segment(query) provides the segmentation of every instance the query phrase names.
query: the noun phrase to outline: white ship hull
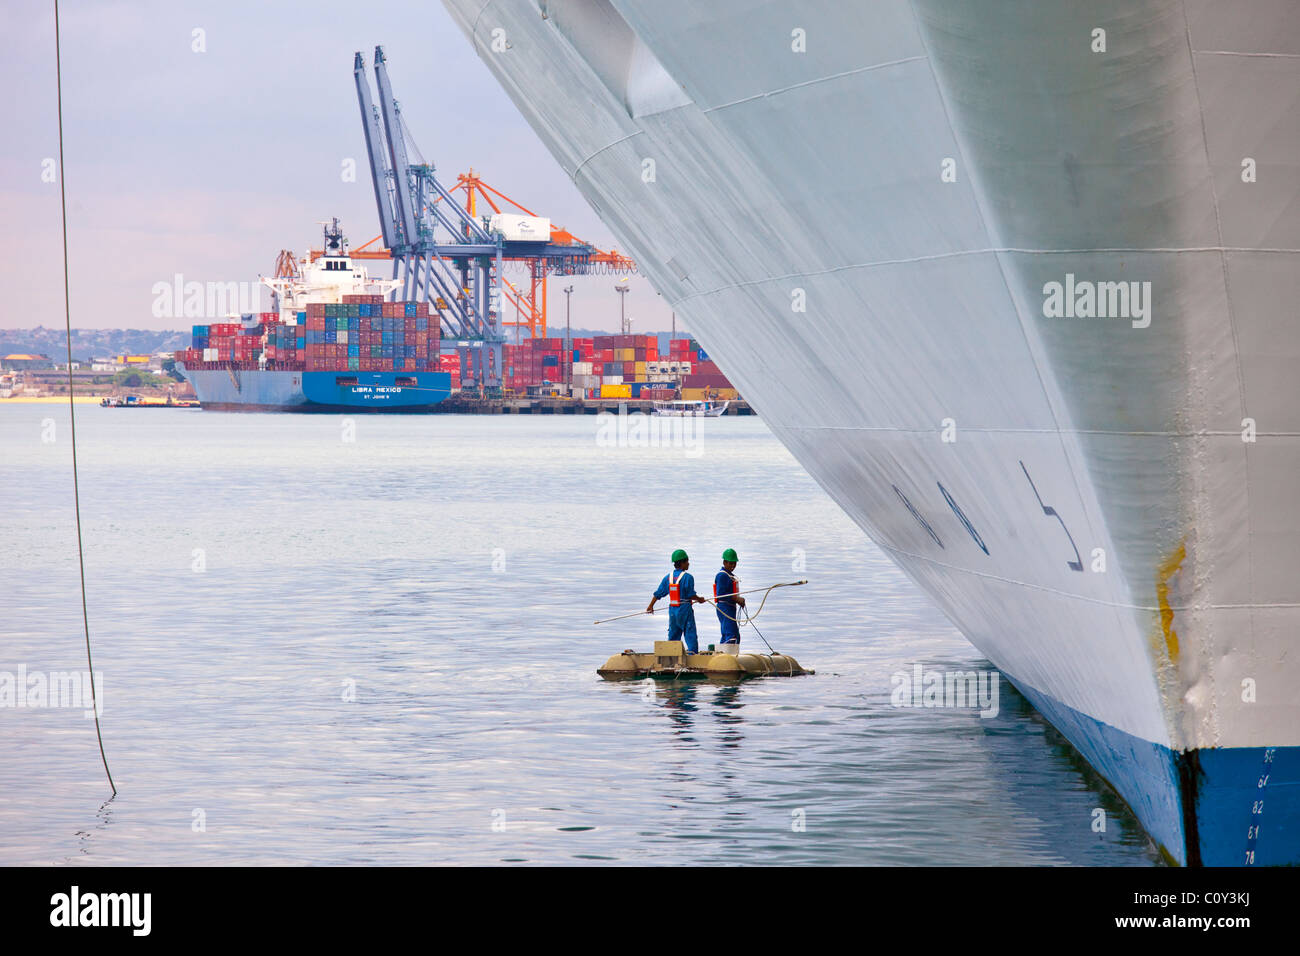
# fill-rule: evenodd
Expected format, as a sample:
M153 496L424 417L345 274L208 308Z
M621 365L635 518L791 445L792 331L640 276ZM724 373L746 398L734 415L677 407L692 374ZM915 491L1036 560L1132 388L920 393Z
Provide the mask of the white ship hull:
M691 3L686 0L546 0L508 3L445 0L486 62L583 193L778 436L832 496L1123 795L1153 837L1180 863L1300 863L1300 512L1294 491L1300 471L1300 324L1294 320L1300 293L1300 17L1286 0L1237 3L897 0L858 4Z

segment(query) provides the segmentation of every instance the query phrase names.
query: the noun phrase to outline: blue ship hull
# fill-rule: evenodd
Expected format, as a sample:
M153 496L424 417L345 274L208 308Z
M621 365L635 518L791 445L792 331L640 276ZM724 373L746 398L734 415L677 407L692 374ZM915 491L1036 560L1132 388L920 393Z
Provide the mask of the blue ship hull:
M193 385L202 408L220 411L369 412L425 412L445 400L451 392L450 375L444 372L395 372L191 369L178 362L176 368Z
M1125 798L1152 838L1177 864L1196 866L1245 866L1294 865L1300 852L1300 747L1254 747L1208 748L1179 752L1130 735L1078 711L1007 675L1028 701L1076 746L1088 762Z

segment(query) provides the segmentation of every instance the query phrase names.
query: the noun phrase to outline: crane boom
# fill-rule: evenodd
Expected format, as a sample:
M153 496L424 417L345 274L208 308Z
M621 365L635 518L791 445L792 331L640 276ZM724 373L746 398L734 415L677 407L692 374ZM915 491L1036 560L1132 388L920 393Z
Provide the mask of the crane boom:
M385 247L392 248L396 240L393 217L392 200L389 190L389 169L384 153L384 142L380 126L380 121L371 101L369 84L365 75L365 66L362 54L358 50L354 60L354 81L356 86L370 169L380 221L382 237Z
M406 147L396 103L392 94L382 47L376 46L374 56L374 69L394 182L394 191L397 203L397 218L401 228L400 239L389 248L398 250L417 241L413 198L410 191L409 166Z

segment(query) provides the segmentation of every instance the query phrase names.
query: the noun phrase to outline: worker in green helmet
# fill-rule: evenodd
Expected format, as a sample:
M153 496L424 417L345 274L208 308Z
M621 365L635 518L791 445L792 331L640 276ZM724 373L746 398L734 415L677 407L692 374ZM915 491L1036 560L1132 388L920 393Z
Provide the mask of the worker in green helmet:
M739 589L739 580L734 573L738 560L737 552L729 547L722 553L722 568L715 577L714 586L715 609L720 623L722 649L724 653L737 653L740 641L739 624L739 608L745 607L745 597L734 596Z
M665 596L669 596L670 604L668 636L669 641L684 640L688 654L698 654L698 639L693 609L693 603L705 603L705 599L695 593L693 576L688 573L689 559L684 549L677 549L672 554L673 569L661 582L647 608L646 614L653 614L656 602Z

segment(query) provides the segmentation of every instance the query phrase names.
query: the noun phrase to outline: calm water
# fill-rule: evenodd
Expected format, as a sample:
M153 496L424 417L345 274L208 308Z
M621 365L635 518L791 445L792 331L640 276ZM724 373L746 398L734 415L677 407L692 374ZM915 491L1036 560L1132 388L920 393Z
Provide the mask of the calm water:
M501 863L1152 864L1159 860L1133 818L1063 740L1002 682L1000 714L891 707L891 675L914 665L968 670L990 666L822 493L756 418L707 422L696 457L678 448L602 448L594 417L357 417L351 443L342 417L79 408L78 435L91 635L103 685L105 745L120 794L109 802L91 722L79 708L0 708L0 863L199 864ZM0 672L84 670L66 405L0 406ZM767 639L819 673L734 687L603 682L594 668L622 647L648 648L666 625L662 615L595 627L593 619L643 608L675 547L686 547L706 588L724 546L738 549L744 586L808 577L810 586L775 593L758 623ZM709 607L697 615L705 642L717 634ZM1094 807L1108 813L1106 833L1092 832ZM762 646L747 627L744 646Z

